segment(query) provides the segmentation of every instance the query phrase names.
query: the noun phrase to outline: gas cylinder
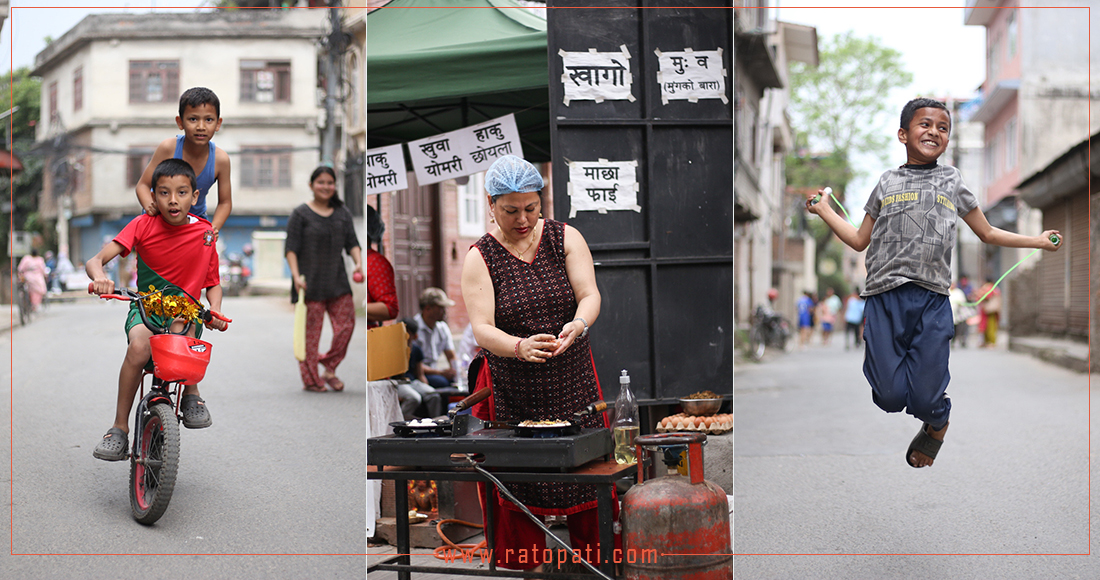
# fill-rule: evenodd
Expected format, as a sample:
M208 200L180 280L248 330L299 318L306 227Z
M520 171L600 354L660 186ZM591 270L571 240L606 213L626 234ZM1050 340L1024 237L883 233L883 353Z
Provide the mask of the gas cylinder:
M702 433L665 433L640 436L635 439L638 462L638 484L632 487L622 500L621 517L624 573L627 580L728 580L734 576L729 511L726 493L720 487L703 479L702 443L707 437ZM644 481L643 447L669 444L688 444L689 476L671 475Z

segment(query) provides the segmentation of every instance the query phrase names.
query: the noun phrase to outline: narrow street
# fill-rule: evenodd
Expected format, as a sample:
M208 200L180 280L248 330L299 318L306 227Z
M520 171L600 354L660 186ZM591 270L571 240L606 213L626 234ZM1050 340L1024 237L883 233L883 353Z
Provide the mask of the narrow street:
M223 311L235 321L226 333L208 332L202 337L213 344L211 364L200 387L215 423L206 430L181 429L180 467L172 500L162 519L148 527L132 520L128 495L129 462L105 462L92 458L92 450L112 421L119 367L127 344L122 330L127 305L84 298L72 303L52 305L29 325L3 333L1 347L13 353L12 375L4 377L2 399L4 424L12 419L11 471L3 470L4 487L12 480L12 554L3 556L2 577L30 580L186 577L291 580L305 578L362 579L365 575L365 525L365 321L360 318L346 359L337 371L347 384L345 392L310 393L302 391L291 339L293 307L283 296L226 298ZM327 349L331 334L327 322L321 350ZM162 555L155 559L133 556L143 554Z
M907 414L885 414L871 401L870 388L862 373L863 350L844 350L842 334L828 346L815 345L788 353L768 353L760 364L738 362L735 372L735 460L734 553L737 579L821 578L828 579L976 578L980 579L1100 578L1100 559L1089 556L1090 416L1089 377L1004 349L957 349L952 353L950 394L953 404L951 424L934 466L918 470L907 466L903 455L920 424ZM1094 444L1098 429L1092 412Z

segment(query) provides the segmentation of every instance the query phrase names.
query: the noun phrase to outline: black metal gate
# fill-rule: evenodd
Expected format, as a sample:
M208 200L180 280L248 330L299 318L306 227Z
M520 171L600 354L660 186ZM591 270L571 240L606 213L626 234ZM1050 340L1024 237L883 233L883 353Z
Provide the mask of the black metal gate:
M595 259L597 281L603 301L599 321L593 332L594 357L605 399L617 396L619 370L629 369L633 390L639 399L670 400L704 389L732 394L733 350L733 112L731 103L733 22L733 8L696 8L692 2L601 2L615 8L565 9L585 2L552 1L548 16L549 85L555 215L584 234ZM582 211L570 218L569 161L637 161L637 201L640 211ZM561 51L621 52L624 46L629 55L632 100L572 100L566 106ZM662 103L657 52L686 51L721 51L725 99L671 100Z

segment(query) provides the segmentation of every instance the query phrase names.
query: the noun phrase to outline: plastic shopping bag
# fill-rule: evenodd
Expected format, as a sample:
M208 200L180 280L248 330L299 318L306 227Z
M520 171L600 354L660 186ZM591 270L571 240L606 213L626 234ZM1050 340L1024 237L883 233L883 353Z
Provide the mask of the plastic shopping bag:
M306 340L306 306L304 298L305 291L299 291L295 309L295 316L293 334L294 356L299 361L304 361L306 358L306 350L305 346Z

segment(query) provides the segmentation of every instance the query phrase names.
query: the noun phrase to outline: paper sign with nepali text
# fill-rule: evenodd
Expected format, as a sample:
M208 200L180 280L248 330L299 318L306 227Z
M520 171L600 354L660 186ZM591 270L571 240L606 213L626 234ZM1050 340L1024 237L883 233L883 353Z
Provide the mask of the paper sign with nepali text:
M621 45L621 52L598 52L593 48L586 52L571 52L560 50L558 54L562 58L563 72L561 79L563 86L563 102L567 107L572 100L593 100L598 103L607 100L623 100L636 101L631 92L633 76L630 72L630 55L625 45Z
M637 180L637 161L609 161L605 159L594 161L568 162L569 172L568 193L570 197L570 218L575 217L577 211L596 211L603 214L608 211L625 210L642 211L637 202L638 185Z
M405 161L401 144L367 150L365 155L366 169L366 191L368 195L407 189L407 178L405 168Z
M690 47L678 52L663 52L659 50L654 51L658 58L659 68L657 79L660 86L662 103L667 105L669 100L686 100L695 104L699 99L720 99L725 104L729 102L725 92L725 79L727 72L723 65L721 48L711 51L694 51Z
M514 115L509 115L453 131L414 141L408 143L410 158L419 183L425 185L474 174L487 169L498 158L508 154L523 156L518 130L515 123Z

